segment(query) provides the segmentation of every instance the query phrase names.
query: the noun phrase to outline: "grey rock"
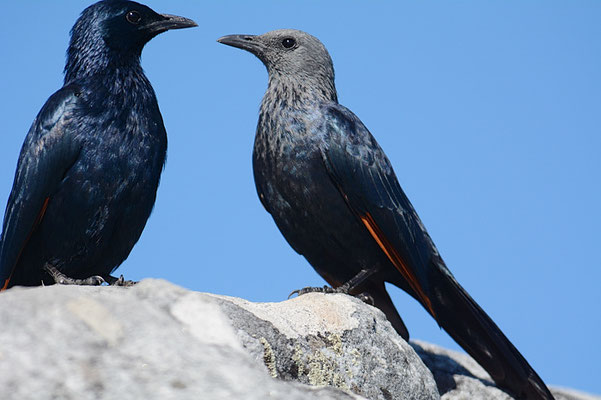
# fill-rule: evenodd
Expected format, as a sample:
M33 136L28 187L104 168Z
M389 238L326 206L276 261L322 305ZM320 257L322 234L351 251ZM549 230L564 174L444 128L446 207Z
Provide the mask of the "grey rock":
M0 384L3 399L78 399L133 399L327 399L352 400L361 397L333 388L318 388L275 380L246 353L228 319L210 296L188 291L163 281L146 280L132 288L55 286L35 288L14 288L0 294Z
M427 366L432 371L441 395L441 400L470 400L475 399L498 400L509 400L514 399L503 391L497 388L487 372L468 355L439 347L422 341L412 340L411 344ZM556 400L601 400L601 397L586 394L572 390L550 386L550 389Z
M3 399L208 399L356 399L439 399L439 388L443 399L509 399L505 393L496 389L484 371L467 356L421 342L415 342L410 346L398 336L380 311L348 296L311 294L279 303L253 303L240 299L192 292L160 280L146 280L131 288L54 286L34 288L14 288L0 294L0 385ZM601 398L553 388L558 400L597 400Z
M346 295L311 293L280 303L254 303L234 298L215 298L232 322L244 346L253 357L266 365L271 375L286 381L296 381L314 386L332 386L356 393L370 399L388 400L393 399L438 399L439 395L432 375L411 347L394 330L380 311Z

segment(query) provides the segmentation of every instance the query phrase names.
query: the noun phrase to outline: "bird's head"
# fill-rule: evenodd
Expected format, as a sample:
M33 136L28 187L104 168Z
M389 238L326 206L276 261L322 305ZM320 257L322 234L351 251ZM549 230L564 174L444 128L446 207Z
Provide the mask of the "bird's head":
M255 55L264 63L271 77L276 76L283 79L290 78L301 81L313 81L319 84L334 87L334 70L331 58L324 45L315 37L305 32L291 29L282 29L268 32L261 35L229 35L219 38L218 42L248 51Z
M80 62L85 58L100 59L104 57L139 58L145 44L157 35L168 30L186 28L198 26L193 20L177 16L157 13L147 6L132 1L116 0L103 0L92 5L85 9L72 28L70 45L67 53L68 57L66 71L68 72L69 64Z

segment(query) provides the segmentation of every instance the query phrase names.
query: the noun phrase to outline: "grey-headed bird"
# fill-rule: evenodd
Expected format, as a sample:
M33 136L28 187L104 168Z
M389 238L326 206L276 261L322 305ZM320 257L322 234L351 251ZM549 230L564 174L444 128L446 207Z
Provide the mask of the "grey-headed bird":
M262 100L253 154L254 177L259 198L292 248L304 256L319 274L335 289L305 288L300 293L319 290L368 295L386 315L399 334L408 340L408 332L385 289L385 281L398 286L414 297L461 346L484 367L499 386L521 399L554 399L538 375L492 320L459 284L447 268L414 209L399 184L390 162L374 138L357 116L338 103L331 58L321 41L304 32L286 29L269 32L262 35L232 35L219 38L219 42L246 50L257 56L267 67L269 78L268 88Z

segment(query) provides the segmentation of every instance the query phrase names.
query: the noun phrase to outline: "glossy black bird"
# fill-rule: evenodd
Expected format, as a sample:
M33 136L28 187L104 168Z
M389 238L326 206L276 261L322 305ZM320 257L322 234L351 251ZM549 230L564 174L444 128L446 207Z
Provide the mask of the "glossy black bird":
M0 251L0 288L4 289L16 285L30 286L57 282L66 283L95 284L116 281L110 275L127 257L140 236L153 207L161 173L166 157L167 137L154 91L140 65L141 52L145 44L155 36L168 30L197 26L192 20L176 16L159 14L144 5L132 1L107 0L96 3L84 10L72 29L65 70L64 86L49 98L34 121L24 141L4 218Z
M338 291L354 294L367 293L385 314L398 332L407 340L409 335L383 284L389 281L412 295L452 337L487 370L497 384L519 398L534 399L553 399L552 395L538 375L491 319L457 282L447 268L415 211L400 186L390 163L383 151L365 126L350 110L338 104L331 58L319 40L309 34L295 30L279 30L260 35L232 35L219 38L219 42L246 50L257 56L266 65L269 76L269 85L262 101L253 154L253 163L256 188L261 201L290 245L307 259L319 274ZM301 293L314 290L306 287Z

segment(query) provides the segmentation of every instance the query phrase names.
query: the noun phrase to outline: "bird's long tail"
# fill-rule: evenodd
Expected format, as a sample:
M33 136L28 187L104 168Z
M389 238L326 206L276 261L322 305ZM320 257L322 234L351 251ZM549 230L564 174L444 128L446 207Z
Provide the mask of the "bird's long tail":
M487 371L499 387L508 391L519 399L554 399L546 385L526 360L492 320L472 298L446 270L447 268L437 265L429 270L429 279L432 291L429 297L436 315L435 317L440 326L468 353Z

